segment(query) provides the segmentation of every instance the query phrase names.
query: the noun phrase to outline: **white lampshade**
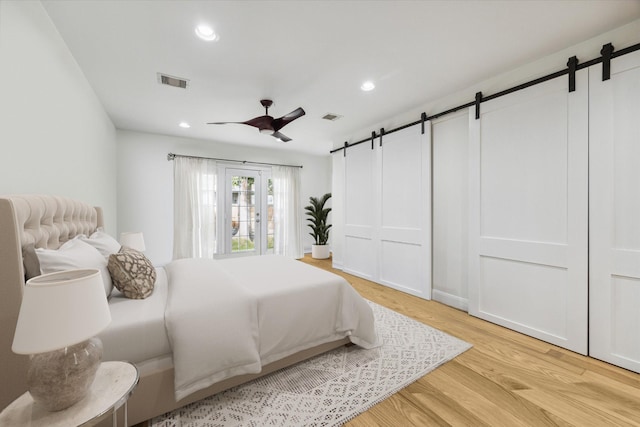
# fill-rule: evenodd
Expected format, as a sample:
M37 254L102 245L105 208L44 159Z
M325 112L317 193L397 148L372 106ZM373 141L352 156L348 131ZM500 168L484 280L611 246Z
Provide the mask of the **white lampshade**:
M111 317L100 272L96 269L82 269L46 274L28 280L25 286L12 347L13 352L20 354L33 354L47 352L77 344L93 337L107 327L111 321Z
M120 244L136 250L142 252L146 250L142 232L122 232L120 235Z

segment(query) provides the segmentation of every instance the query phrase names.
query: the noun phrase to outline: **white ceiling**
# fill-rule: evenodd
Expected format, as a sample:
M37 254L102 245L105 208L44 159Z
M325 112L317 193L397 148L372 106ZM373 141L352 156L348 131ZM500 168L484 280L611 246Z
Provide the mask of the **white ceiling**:
M338 142L367 137L354 133L392 117L640 18L640 0L436 1L81 1L43 0L43 4L117 128L225 142L326 154ZM258 101L264 97L275 100L269 113L276 118L302 106L308 114L283 128L281 132L293 139L285 144L246 125L206 125L212 121L243 121L265 113ZM160 72L190 80L187 91L158 84L156 73ZM205 42L195 36L194 27L207 22L221 36L218 42ZM358 88L366 78L375 81L377 89L364 93ZM328 112L344 116L334 123L321 118ZM180 121L190 122L190 130L177 127Z

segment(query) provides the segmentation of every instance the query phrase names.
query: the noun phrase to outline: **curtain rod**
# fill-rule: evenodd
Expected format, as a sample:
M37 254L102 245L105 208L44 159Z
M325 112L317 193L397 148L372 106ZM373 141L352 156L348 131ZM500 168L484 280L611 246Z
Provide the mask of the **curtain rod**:
M270 163L262 162L258 162L242 160L226 159L222 158L202 157L198 156L184 155L172 153L168 153L167 158L168 161L172 161L176 157L190 158L201 159L214 160L231 162L235 162L245 164L265 165L272 166L279 166L290 167L303 168L303 165L291 165Z
M475 100L427 117L425 113L422 113L424 118L420 120L406 124L390 130L383 130L385 135L422 123L424 119L428 120L432 120L457 111L474 106L478 106L481 103L524 89L570 73L569 67L564 69L518 85L491 95L484 96L479 92L480 98ZM630 46L619 51L613 51L613 47L610 43L603 46L600 57L576 65L576 70L580 70L599 63L603 63L603 68L606 59L608 69L610 59L625 55L632 52L640 50L640 43ZM346 149L353 146L372 141L372 139L381 136L382 131L379 135L373 132L371 136L353 143L344 142L344 146L336 148L330 151L330 154L343 150L346 154Z

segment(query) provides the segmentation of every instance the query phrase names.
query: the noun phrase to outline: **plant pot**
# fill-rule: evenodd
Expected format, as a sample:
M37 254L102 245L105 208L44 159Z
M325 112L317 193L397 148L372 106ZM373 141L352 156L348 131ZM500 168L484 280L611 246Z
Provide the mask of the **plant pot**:
M312 244L312 258L317 259L325 259L329 258L330 254L330 249L329 245L320 245Z

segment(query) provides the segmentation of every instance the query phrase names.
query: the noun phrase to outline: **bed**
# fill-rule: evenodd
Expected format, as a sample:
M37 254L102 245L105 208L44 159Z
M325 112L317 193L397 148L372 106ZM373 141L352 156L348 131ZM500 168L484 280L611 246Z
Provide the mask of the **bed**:
M153 291L145 299L130 299L117 290L107 292L112 318L110 326L99 335L104 345L104 360L127 360L136 364L140 372L140 381L128 404L128 422L132 425L322 353L352 343L371 348L378 345L371 309L346 281L339 276L294 260L276 256L259 256L216 260L177 260L155 270ZM26 356L13 354L11 347L24 284L27 261L23 260L23 249L31 244L43 251L56 250L64 244L84 236L92 236L104 226L102 210L78 201L56 196L18 195L0 197L0 373L0 409L26 391Z

